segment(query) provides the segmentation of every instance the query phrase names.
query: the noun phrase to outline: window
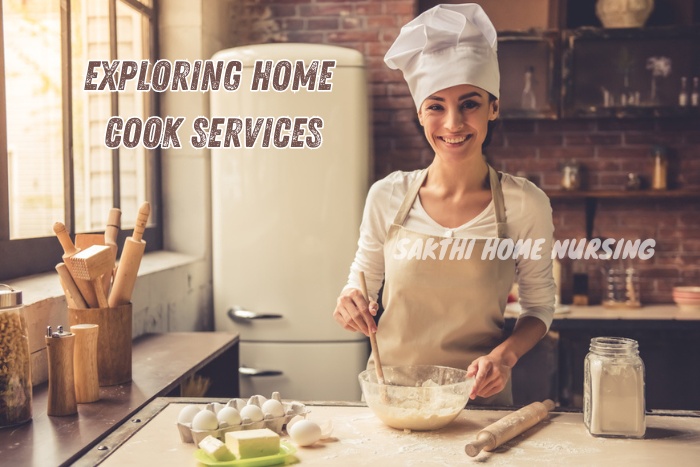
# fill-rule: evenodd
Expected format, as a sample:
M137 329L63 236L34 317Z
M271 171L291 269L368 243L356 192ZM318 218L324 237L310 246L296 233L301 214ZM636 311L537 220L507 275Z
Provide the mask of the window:
M108 149L104 144L106 124L110 116L147 118L157 114L157 93L138 92L131 88L118 92L87 92L83 90L88 60L156 60L156 10L152 0L72 0L65 2L41 0L2 0L0 11L0 200L0 280L51 270L60 261L62 250L52 231L54 222L61 220L72 234L103 231L110 208L119 207L122 211L122 240L133 227L139 205L145 200L151 203L152 213L145 237L149 250L161 248L159 164L159 151L143 149Z

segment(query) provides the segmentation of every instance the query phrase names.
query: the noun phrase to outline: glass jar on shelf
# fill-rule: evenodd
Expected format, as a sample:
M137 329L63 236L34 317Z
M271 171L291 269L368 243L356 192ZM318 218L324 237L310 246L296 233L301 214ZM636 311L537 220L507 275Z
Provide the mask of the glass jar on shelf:
M27 327L22 304L22 292L4 284L0 284L0 427L19 425L32 419L32 392L31 367Z
M604 270L604 280L603 289L604 293L602 306L616 308L637 308L641 306L640 297L639 275L637 269L630 267L623 267L613 267Z

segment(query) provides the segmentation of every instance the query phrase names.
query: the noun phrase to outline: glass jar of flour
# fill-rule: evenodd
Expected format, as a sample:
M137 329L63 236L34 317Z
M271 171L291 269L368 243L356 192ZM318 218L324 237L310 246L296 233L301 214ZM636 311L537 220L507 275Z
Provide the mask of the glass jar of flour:
M596 436L609 437L642 438L645 432L644 364L639 355L637 340L615 337L599 337L591 339L590 350L585 359L584 366L584 422L590 434Z

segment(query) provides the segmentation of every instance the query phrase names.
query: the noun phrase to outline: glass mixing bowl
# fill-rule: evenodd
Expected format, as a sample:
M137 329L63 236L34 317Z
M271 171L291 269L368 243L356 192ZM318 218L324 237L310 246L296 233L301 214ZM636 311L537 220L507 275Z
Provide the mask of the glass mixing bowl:
M385 385L378 384L375 369L362 371L358 377L366 403L378 418L387 425L394 428L421 431L434 430L444 427L454 420L467 403L475 379L467 377L466 370L441 366L425 365L416 366L393 366L383 367Z

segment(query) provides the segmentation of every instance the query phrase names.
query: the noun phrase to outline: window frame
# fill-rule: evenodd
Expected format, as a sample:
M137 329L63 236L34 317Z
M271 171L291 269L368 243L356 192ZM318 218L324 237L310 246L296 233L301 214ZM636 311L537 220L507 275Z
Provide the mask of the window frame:
M4 35L2 3L0 0L0 281L50 271L61 261L63 251L58 241L52 236L23 239L10 239L9 169L8 164L6 93L4 49ZM69 233L73 236L75 232L74 182L73 163L72 65L71 46L71 1L60 2L62 103L63 162L64 176L64 222ZM151 201L153 225L148 227L142 236L146 243L146 251L160 250L163 246L161 176L161 159L160 148L146 150L148 155L153 158L153 173L148 175L147 190L153 197ZM108 0L109 11L110 60L117 60L117 1L137 11L149 21L149 59L153 64L158 58L157 0L152 0L152 8L136 0ZM119 148L112 149L113 207L121 207ZM159 115L159 93L149 92L151 114ZM111 93L111 115L118 115L118 93ZM118 244L123 245L125 238L132 234L134 230L120 230Z

